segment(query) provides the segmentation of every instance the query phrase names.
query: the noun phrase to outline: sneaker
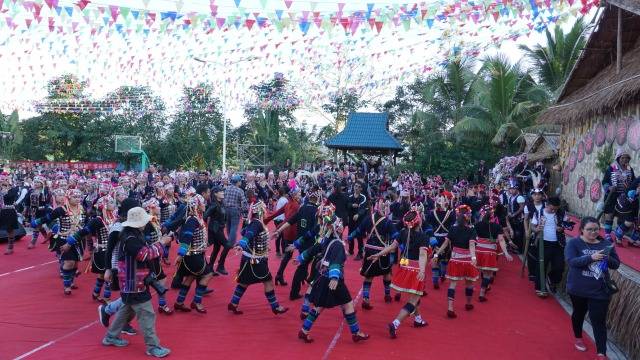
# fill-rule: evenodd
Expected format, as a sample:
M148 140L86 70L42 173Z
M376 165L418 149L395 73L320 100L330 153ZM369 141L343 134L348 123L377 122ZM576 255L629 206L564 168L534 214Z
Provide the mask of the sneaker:
M583 352L584 352L588 349L587 348L585 344L581 338L577 338L574 345L577 350Z
M107 337L103 338L102 343L105 346L109 346L124 347L128 345L129 343L128 341L121 338L118 338Z
M155 346L157 347L153 347L146 350L146 355L158 358L162 358L167 356L171 353L170 349L159 346Z
M125 334L130 335L132 336L137 334L137 331L129 324L128 324L124 326L121 332L121 333Z
M110 315L106 311L106 306L104 305L100 305L98 308L99 320L101 324L105 327L108 327L109 325Z

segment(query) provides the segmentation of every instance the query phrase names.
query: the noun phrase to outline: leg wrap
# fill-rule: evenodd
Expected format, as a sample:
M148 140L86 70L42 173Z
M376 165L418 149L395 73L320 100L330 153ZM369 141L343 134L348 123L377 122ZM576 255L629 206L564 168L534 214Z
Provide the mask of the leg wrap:
M303 329L308 332L311 328L316 320L318 318L319 314L316 310L317 309L310 309L309 313L303 323Z
M97 277L93 292L95 294L100 294L103 286L104 284L104 280Z
M453 289L449 288L447 291L447 296L449 300L454 300L455 298L455 289Z
M470 297L474 296L473 295L474 289L473 287L469 287L465 288L465 296Z
M62 270L63 280L63 285L66 289L67 288L71 287L75 273L75 269L66 270L64 269Z
M350 330L352 334L356 334L360 331L358 322L356 316L355 312L348 314L344 313L344 317L346 320L349 326Z
M481 283L481 287L486 289L490 283L491 282L491 278L485 277L483 277Z
M268 292L265 292L265 296L267 299L272 309L276 309L279 308L279 304L277 300L276 295L274 290L272 290Z
M605 220L604 223L604 230L605 234L610 234L612 230L613 224L613 220Z
M234 291L234 293L231 300L231 303L237 306L239 303L241 298L245 292L246 290L246 288L239 285L237 285Z
M363 298L368 300L370 297L371 282L369 281L364 281L363 283L363 287L362 294Z
M198 284L196 287L193 301L197 304L201 304L202 302L202 297L205 292L207 288L206 286Z
M106 299L110 299L111 297L111 287L112 285L110 281L105 281L105 284L103 296Z
M391 286L391 281L389 280L383 280L384 290L385 297L386 296L390 296L391 291L390 284Z
M189 286L185 285L181 285L180 288L179 293L177 297L176 302L181 304L184 303L186 296L189 290Z
M166 303L166 298L165 294L159 295L161 294L158 294L159 298L159 306L162 307L166 306L167 302Z
M416 306L410 303L406 303L403 307L404 310L407 311L408 314L412 314L415 310Z
M301 312L305 313L309 313L310 309L310 306L309 295L305 293L303 303L301 308Z
M440 275L440 271L439 267L433 267L432 270L432 280L433 284L437 284L439 283Z

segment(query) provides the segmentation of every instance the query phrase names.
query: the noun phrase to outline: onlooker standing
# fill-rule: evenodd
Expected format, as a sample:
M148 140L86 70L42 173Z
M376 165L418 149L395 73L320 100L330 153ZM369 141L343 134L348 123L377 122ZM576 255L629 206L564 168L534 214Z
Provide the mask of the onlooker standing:
M279 198L276 203L275 212L281 209L287 204L288 200L287 195L289 191L288 187L280 187L278 190ZM279 234L276 238L276 256L281 257L284 252L286 246L284 243L282 234ZM285 219L284 212L273 219L277 229L280 225ZM277 278L276 281L277 284Z
M606 358L607 331L606 326L606 320L611 294L607 282L609 277L608 269L617 269L620 264L620 259L610 241L598 237L600 229L598 220L592 217L584 217L581 222L580 227L581 235L569 241L565 248L565 257L569 267L567 278L567 291L570 296L573 305L572 322L573 331L576 338L575 346L578 351L586 351L586 347L582 339L582 328L585 316L588 310L597 348L598 357Z
M128 345L128 342L120 337L121 332L134 316L136 315L147 349L145 354L156 357L166 357L171 351L161 346L155 330L155 321L156 317L151 300L148 284L150 273L147 262L152 259L160 257L163 253L163 247L171 242L171 237L163 237L160 241L147 245L143 232L144 227L148 224L152 217L142 207L134 207L127 212L127 221L122 224L123 228L120 234L119 250L120 256L118 275L121 285L121 297L124 304L118 311L115 319L102 341L103 345L122 347Z
M248 210L247 199L244 192L239 187L242 180L240 175L232 175L231 182L225 190L223 203L226 211L227 217L228 240L230 245L235 245L240 219L241 212Z

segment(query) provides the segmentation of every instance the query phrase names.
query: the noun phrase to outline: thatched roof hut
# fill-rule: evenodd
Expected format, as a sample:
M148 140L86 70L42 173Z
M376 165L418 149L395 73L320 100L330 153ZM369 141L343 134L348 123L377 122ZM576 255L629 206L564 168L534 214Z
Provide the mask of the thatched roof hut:
M596 116L600 116L611 113L622 107L640 101L640 0L609 0L604 2L601 16L581 55L563 88L555 105L548 108L537 120L541 123L569 123ZM618 9L621 9L621 62L620 71L617 73L617 57Z
M595 216L604 199L604 192L602 186L602 168L606 166L607 158L614 148L620 148L632 154L631 164L636 170L640 169L640 125L640 0L607 0L601 2L600 17L569 77L563 87L556 104L547 109L538 119L538 123L561 125L561 133L559 149L559 158L563 171L552 176L561 186L562 197L567 202L570 211L582 216L588 215ZM624 290L614 296L609 309L609 321L610 335L627 354L629 358L640 358L640 346L637 317L630 319L628 309L637 308L636 298L632 294L640 294L640 282L623 271L619 271L612 276L620 284L624 284Z

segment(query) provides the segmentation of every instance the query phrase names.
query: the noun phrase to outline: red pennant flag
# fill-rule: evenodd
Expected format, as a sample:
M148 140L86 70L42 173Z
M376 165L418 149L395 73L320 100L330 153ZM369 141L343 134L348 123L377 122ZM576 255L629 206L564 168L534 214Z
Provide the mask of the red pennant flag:
M58 0L45 0L45 2L50 9L51 9L58 6Z
M350 22L348 18L341 18L340 20L340 24L341 24L345 31L346 32L349 26Z
M84 9L90 2L90 0L81 0L76 4L80 10L84 10Z
M379 34L382 28L384 23L380 21L376 21L375 24L378 35Z
M25 21L28 29L29 28L30 28L32 21L32 19L25 19Z
M370 26L371 30L373 30L375 26L375 20L374 18L370 18L369 17L368 22Z
M246 27L250 30L251 30L256 21L252 19L246 19L245 22Z

